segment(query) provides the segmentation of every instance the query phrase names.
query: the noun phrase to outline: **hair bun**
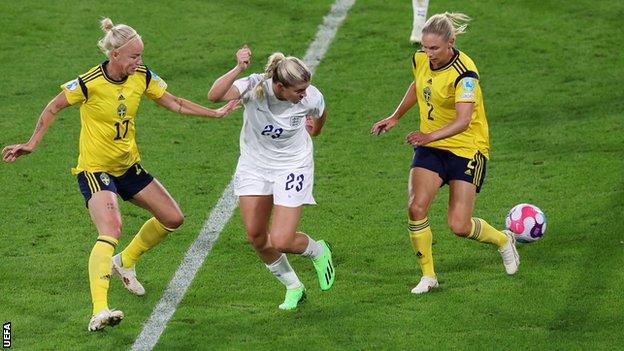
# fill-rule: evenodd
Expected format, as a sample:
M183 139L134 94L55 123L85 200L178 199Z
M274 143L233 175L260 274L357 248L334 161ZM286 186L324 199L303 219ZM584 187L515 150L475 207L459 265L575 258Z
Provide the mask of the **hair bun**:
M109 18L103 18L101 21L101 29L106 33L112 30L114 26L114 25L111 19Z

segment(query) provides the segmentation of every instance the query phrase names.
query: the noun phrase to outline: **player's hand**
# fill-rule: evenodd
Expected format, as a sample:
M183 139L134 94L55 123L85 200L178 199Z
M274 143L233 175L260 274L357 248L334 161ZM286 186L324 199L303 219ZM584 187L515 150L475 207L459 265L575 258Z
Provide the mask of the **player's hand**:
M237 100L232 100L227 103L227 104L216 110L216 116L214 117L221 118L240 108L241 106L241 100L239 99L235 99Z
M371 130L371 134L375 135L379 135L380 133L384 133L388 131L394 127L398 123L398 119L392 116L391 116L377 122L372 126Z
M247 68L250 62L252 54L250 49L248 48L247 44L244 44L242 48L237 51L236 55L237 63L237 67L238 67L243 71Z
M32 147L26 144L16 144L12 145L5 146L2 150L2 157L3 161L8 163L16 161L16 159L23 155L29 154L33 151Z
M312 117L308 115L308 116L305 117L305 127L309 134L313 134L312 133L314 130L314 121Z
M430 134L419 132L421 131L414 131L407 134L406 139L406 143L410 144L413 146L419 146L424 145L430 142L431 142L429 135Z

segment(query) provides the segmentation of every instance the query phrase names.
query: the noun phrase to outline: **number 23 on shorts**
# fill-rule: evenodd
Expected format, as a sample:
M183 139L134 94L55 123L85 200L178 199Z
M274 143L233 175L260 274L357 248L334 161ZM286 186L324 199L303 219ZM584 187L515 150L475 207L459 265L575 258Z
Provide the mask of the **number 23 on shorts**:
M285 190L290 190L294 188L297 192L301 191L303 188L303 183L305 179L304 175L302 174L296 175L293 173L291 173L287 175L285 186Z

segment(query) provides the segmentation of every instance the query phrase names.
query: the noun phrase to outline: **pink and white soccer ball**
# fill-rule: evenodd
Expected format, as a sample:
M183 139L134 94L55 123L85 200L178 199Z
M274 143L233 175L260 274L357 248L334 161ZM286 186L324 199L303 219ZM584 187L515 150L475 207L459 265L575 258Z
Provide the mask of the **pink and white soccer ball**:
M545 234L547 222L544 213L535 205L523 203L515 206L510 210L506 218L505 222L507 229L514 233L517 241L525 243L530 243L538 240Z

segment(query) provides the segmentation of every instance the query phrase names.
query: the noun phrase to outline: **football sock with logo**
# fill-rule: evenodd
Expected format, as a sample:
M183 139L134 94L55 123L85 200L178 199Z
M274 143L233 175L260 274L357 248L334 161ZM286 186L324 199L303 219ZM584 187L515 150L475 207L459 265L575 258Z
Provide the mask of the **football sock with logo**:
M144 253L165 239L173 230L165 227L154 217L153 217L146 221L142 227L125 249L121 253L121 260L124 268L129 268L134 266L141 256Z
M412 0L413 16L413 28L419 28L422 30L426 21L426 15L428 7L428 0Z
M97 240L90 254L88 266L91 294L93 306L93 316L102 310L108 308L107 297L112 266L112 257L115 249L118 243L117 239L111 236L104 235L100 235Z
M301 252L301 256L308 257L314 260L319 258L323 253L323 247L316 241L304 233L298 233L296 234L301 234L306 236L308 239L308 244L306 248L302 254Z
M415 253L423 275L426 276L435 277L434 267L432 253L432 232L427 218L419 220L413 220L409 219L408 224L408 228L413 249Z
M484 220L480 218L472 218L472 227L470 232L467 238L481 242L493 244L500 248L501 247L507 244L508 240L507 236L490 225Z
M288 289L292 289L300 287L303 285L289 263L286 254L282 254L276 261L270 264L265 264L271 273Z

